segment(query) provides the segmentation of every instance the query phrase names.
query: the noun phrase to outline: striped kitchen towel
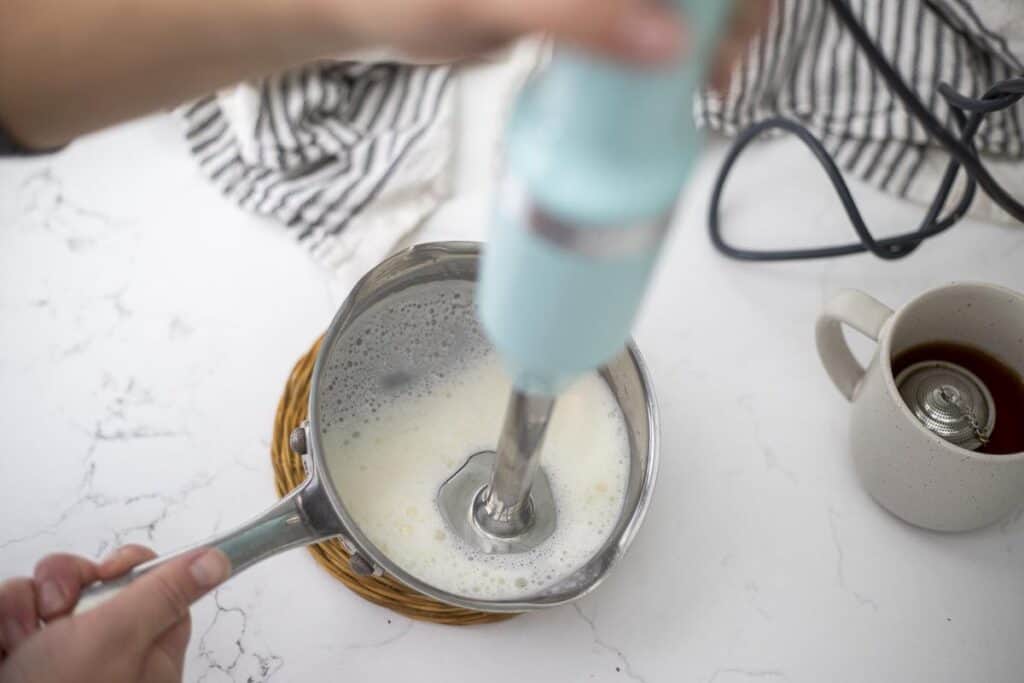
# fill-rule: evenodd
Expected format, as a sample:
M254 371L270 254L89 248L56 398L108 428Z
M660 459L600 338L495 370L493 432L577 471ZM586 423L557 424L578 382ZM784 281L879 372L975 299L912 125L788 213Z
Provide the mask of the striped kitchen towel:
M903 107L869 63L826 2L819 0L777 0L775 15L761 37L753 43L736 70L729 89L722 97L710 92L697 105L698 116L711 127L731 135L751 123L777 114L800 121L817 135L842 168L885 190L927 204L933 197L949 156L931 144L925 130ZM1001 0L846 0L868 32L922 100L955 131L948 104L937 92L937 83L946 82L962 94L978 98L995 81L1024 74L1024 2ZM992 172L1015 196L1024 197L1024 176L1019 163L1024 154L1024 115L1020 104L988 116L975 139ZM976 215L1010 221L1009 217L980 192L971 210Z
M324 263L335 268L348 261L358 248L381 259L401 237L424 221L449 192L448 173L452 147L451 67L391 63L321 62L205 97L184 108L188 143L202 170L232 199L245 208L282 222Z

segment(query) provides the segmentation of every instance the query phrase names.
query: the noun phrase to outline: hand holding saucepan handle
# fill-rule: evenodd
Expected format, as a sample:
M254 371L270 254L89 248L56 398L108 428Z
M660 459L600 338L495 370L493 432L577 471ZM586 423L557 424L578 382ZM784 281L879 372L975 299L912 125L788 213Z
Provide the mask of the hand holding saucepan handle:
M112 581L95 583L84 589L75 610L76 614L89 610L109 600L142 576L182 555L195 552L199 548L217 548L230 560L232 576L270 556L292 548L309 544L340 533L340 525L330 512L329 516L316 512L331 505L318 478L310 475L300 487L293 491L259 516L228 532L205 541L189 549L156 558L135 567L123 576Z

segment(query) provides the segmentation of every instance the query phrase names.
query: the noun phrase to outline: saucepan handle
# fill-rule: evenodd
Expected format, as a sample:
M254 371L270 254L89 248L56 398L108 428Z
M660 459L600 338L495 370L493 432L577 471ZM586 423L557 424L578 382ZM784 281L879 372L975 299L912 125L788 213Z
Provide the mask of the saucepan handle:
M893 314L892 310L872 297L858 290L843 290L829 300L816 323L816 343L821 362L839 391L849 400L853 400L857 388L866 371L853 355L843 335L842 325L846 324L877 342L885 323Z
M230 559L233 576L256 563L283 551L315 542L339 534L341 530L331 502L318 478L310 474L301 485L259 516L236 528L207 540L191 548L156 558L137 566L124 576L111 581L94 583L84 589L75 609L76 614L89 610L111 598L134 580L166 562L195 549L212 547L220 549Z

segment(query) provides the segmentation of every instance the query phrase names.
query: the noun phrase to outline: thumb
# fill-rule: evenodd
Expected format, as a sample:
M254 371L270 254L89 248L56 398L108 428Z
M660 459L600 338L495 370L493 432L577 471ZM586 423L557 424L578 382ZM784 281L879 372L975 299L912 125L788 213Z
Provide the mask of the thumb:
M122 635L147 643L152 642L171 627L188 616L190 605L229 577L231 570L230 561L222 551L214 548L201 548L169 561L133 581L106 604L99 607L96 612L105 611L112 621L128 630Z

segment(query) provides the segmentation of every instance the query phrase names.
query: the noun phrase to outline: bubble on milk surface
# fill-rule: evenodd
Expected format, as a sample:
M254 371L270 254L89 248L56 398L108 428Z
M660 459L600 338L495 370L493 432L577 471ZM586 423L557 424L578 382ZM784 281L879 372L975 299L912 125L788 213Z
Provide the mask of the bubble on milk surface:
M473 283L466 281L444 281L413 286L388 298L363 313L334 341L321 382L320 424L323 431L348 418L362 417L365 412L402 398L422 398L433 395L438 383L453 371L485 356L492 350L476 320Z
M545 455L544 466L552 486L560 521L566 515L572 524L557 526L551 538L539 547L518 555L491 555L475 550L446 528L434 501L438 486L473 453L495 447L508 387L486 392L480 387L494 385L501 369L477 320L472 282L447 282L413 286L366 311L333 343L320 384L320 427L329 467L347 509L368 538L395 563L427 583L455 594L483 599L516 599L545 590L579 568L600 548L619 519L628 473L628 445L623 419L610 394L594 415L609 418L605 436L620 445L608 462L613 471L586 483L590 503L564 508L577 473ZM483 429L474 410L455 411L462 421L451 430L477 433L476 442L460 443L433 466L392 453L392 460L375 460L374 449L400 441L409 453L443 435L434 424L423 424L422 412L467 400L468 395L493 424ZM606 496L591 496L599 480L609 490ZM387 503L399 489L408 495ZM382 481L388 481L387 491L380 490Z

